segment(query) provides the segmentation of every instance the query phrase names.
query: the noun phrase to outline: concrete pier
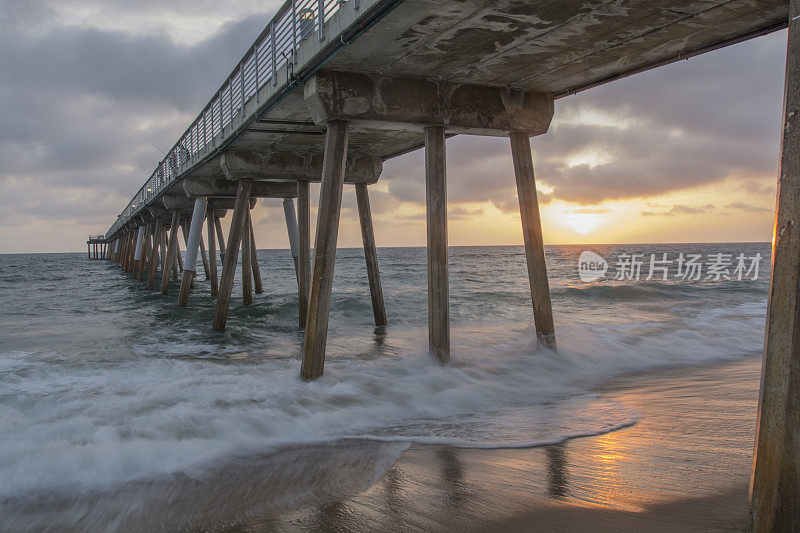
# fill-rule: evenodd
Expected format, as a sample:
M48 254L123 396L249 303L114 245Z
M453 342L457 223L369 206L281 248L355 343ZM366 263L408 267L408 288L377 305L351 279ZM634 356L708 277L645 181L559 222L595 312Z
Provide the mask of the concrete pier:
M610 2L532 2L476 0L360 0L356 2L320 2L313 38L295 39L294 2L287 2L136 194L102 238L86 243L90 260L104 253L125 272L136 272L136 262L148 262L148 289L161 263L161 293L166 294L180 262L178 230L182 215L197 215L197 196L207 197L209 257L207 274L217 295L213 330L225 330L240 246L245 302L252 300L250 279L260 280L250 219L251 197L298 198L296 231L289 222L295 218L284 203L298 285L299 327L306 329L300 377L309 381L323 375L343 183L355 183L375 324L386 322L367 186L378 182L384 161L424 147L426 196L429 342L433 358L442 364L450 360L446 167L445 138L457 134L510 137L526 256L536 337L544 347L557 348L530 140L548 131L556 100L608 82L789 27L784 126L758 428L753 468L750 513L754 531L796 531L800 518L800 250L797 227L800 198L798 139L800 11L797 0L690 2ZM312 276L309 189L311 182L321 182ZM196 270L194 236L188 237L184 280ZM149 223L154 228L150 253L142 255L140 231ZM229 237L226 245L219 218L233 208ZM271 73L259 72L265 50L272 50ZM218 285L216 248L224 261ZM165 225L171 220L168 245Z
M800 530L800 0L792 0L789 23L780 168L772 253L772 268L768 298L763 361L750 499L751 529L756 532L787 532Z
M252 220L252 212L248 216L248 233L250 241L251 263L251 267L255 294L263 294L263 286L257 254L257 250L254 230Z
M87 241L87 256L89 260L98 260L103 259L110 260L110 251L109 242L104 235L90 235Z
M373 310L375 326L384 326L387 322L377 256L367 184L356 184L355 186L361 231Z
M208 202L206 198L196 198L194 205L188 236L186 240L186 256L178 300L178 306L182 307L186 307L193 280L196 273L196 266L200 243L201 236Z
M239 180L237 193L224 260L213 321L213 329L217 331L223 331L226 326L231 295L238 256L238 251L241 241L244 224L249 211L250 193L252 186L252 180Z
M150 254L148 274L147 285L147 290L151 291L154 290L155 284L155 276L159 262L159 255L158 251L161 238L162 227L160 218L156 218L154 222L153 239Z
M214 222L217 235L218 239L220 254L220 260L224 262L224 258L226 249L226 243L225 245L224 235L221 224L220 217L216 215Z
M290 198L283 199L284 216L286 223L291 255L294 263L295 273L299 283L299 275L298 271L299 259L299 228L294 206L294 201Z
M555 333L541 226L529 134L522 132L514 132L510 135L520 209L534 317L536 335L540 342L550 349L556 349Z
M132 268L132 272L137 273L139 263L142 257L142 253L144 244L145 232L146 229L145 226L139 226L137 230L135 239L133 261Z
M242 286L243 301L244 305L251 305L253 302L253 279L252 256L251 246L252 242L250 236L251 219L250 210L247 208L241 231L242 232L241 241L241 264Z
M207 213L207 236L209 244L209 269L210 291L211 295L216 295L218 288L217 261L216 252L216 242L214 222L215 222L216 218L215 212L213 210Z
M447 228L446 162L445 143L445 129L442 125L425 128L425 158L427 233L428 301L429 348L433 357L441 364L449 362L450 358L449 291L448 260L447 245L448 241Z
M205 246L204 240L201 229L199 244L200 250L200 255L204 269L205 279L208 280L210 276L210 272L208 258Z
M298 289L298 312L300 329L305 329L307 314L310 285L311 264L310 247L310 212L309 185L308 181L298 181L297 185L298 191L298 263L297 267Z
M170 277L169 272L173 270L175 264L178 251L178 240L179 222L180 214L178 210L173 210L172 215L170 229L169 242L166 254L165 266L161 281L161 293L167 296Z
M349 124L345 121L330 121L328 125L324 158L314 253L313 272L311 280L301 374L303 380L314 380L323 374L336 248L348 144Z

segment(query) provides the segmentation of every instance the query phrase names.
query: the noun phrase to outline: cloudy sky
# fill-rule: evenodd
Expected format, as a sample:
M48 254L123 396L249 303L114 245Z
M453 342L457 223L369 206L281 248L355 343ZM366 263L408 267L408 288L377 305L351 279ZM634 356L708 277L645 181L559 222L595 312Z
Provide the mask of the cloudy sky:
M273 0L157 0L0 0L0 253L84 250L87 234L104 233L184 129L199 112L281 2ZM559 100L550 133L532 140L546 243L770 241L780 131L786 32L771 35ZM448 141L449 232L451 245L520 244L522 239L508 140L462 136ZM419 151L387 162L381 180L371 191L378 246L424 245L425 240L423 155ZM260 248L288 247L280 201L266 201L253 213ZM341 246L360 246L353 190L346 190L340 234Z

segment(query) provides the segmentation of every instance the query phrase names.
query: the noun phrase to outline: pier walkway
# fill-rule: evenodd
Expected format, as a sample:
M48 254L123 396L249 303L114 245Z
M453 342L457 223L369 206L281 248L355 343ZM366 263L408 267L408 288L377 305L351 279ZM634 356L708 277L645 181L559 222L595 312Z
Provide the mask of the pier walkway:
M636 73L789 27L785 123L761 407L758 451L754 478L753 521L758 531L799 521L800 403L800 303L800 237L796 222L800 208L799 128L800 0L496 0L287 0L105 234L105 258L119 263L150 288L169 293L169 279L182 275L178 304L186 307L199 254L217 300L213 328L225 329L236 265L241 251L243 299L247 305L262 288L249 212L258 198L282 198L298 281L298 324L306 332L301 377L316 380L323 372L341 200L344 184L355 185L376 325L386 323L367 188L379 180L384 160L424 147L427 212L428 236L429 338L432 355L443 364L450 359L447 248L445 138L460 134L510 137L516 177L537 338L551 350L556 344L529 138L547 133L557 99ZM309 183L321 183L313 264L310 251ZM219 220L232 210L227 244ZM795 439L791 458L780 450L788 438ZM225 251L221 273L217 274L216 250ZM185 259L179 251L179 234L185 239Z

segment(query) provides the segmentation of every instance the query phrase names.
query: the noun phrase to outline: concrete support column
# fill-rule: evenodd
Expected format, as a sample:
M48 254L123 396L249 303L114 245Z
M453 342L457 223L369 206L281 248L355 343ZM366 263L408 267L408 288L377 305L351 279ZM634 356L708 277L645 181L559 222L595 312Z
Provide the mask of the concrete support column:
M120 266L124 271L126 268L127 253L130 236L128 232L125 232L121 238L121 245L120 249L119 262Z
M299 325L300 329L304 329L306 324L310 283L311 262L310 251L310 212L309 189L309 182L305 181L299 181L297 185L298 187L298 248L298 265L297 269L298 285L298 299Z
M556 345L552 310L538 203L529 134L513 131L510 136L523 232L536 333L538 340L549 349L556 350Z
M216 241L214 223L215 215L213 210L207 213L207 236L209 244L209 269L210 291L212 295L216 295L218 288L217 263L216 250Z
M428 299L429 347L432 355L439 363L444 364L450 361L449 289L447 216L446 168L445 129L442 125L425 128L426 198L427 226Z
M312 380L321 376L323 372L336 249L349 133L349 123L345 121L330 121L328 125L322 174L316 236L315 241L313 270L307 316L301 377L305 380Z
M133 260L133 272L136 273L138 272L138 266L142 256L142 252L144 243L145 232L146 230L145 226L139 226L137 231L135 244L135 248Z
M180 239L177 242L177 250L176 257L177 261L178 269L181 273L184 271L184 265L183 256L180 245ZM186 226L186 221L182 220L180 224L180 229L184 239L184 243L186 243L188 239L188 230Z
M156 267L159 261L159 256L158 251L161 235L162 228L160 219L156 218L154 225L152 248L150 254L148 275L147 290L153 290L154 288Z
M220 261L224 264L225 253L227 249L225 244L224 235L221 224L220 217L216 215L214 222L217 235L218 239L220 254Z
M202 228L201 230L199 243L200 251L200 255L204 269L205 279L208 280L210 276L208 260L204 240L202 233Z
M147 262L150 246L150 238L152 230L152 225L149 221L145 227L144 236L144 240L137 269L137 278L139 282L143 282L145 269Z
M768 299L764 350L754 457L750 495L751 530L757 532L782 532L797 531L800 526L800 0L792 0L790 4L780 171L779 175L775 225L773 235L772 268Z
M127 254L125 268L127 272L132 272L134 264L135 258L136 241L137 233L132 231L128 234L128 241Z
M167 255L167 245L168 231L165 225L162 231L161 236L160 243L161 271L162 277L166 275L168 276L170 268L167 262L168 259Z
M359 216L371 297L375 324L377 326L385 326L387 322L378 263L367 185L363 184L356 184L355 186Z
M263 286L257 254L257 250L251 213L248 217L249 232L248 230L250 241L251 263L252 274L254 285L255 294L263 294Z
M167 269L162 273L161 286L161 291L162 295L167 295L170 277L169 271L173 269L173 265L175 264L178 245L178 235L180 214L178 210L173 210L170 229L169 243L166 254L167 258L165 264Z
M186 239L186 256L178 300L179 307L186 307L188 303L189 294L196 271L196 265L200 242L207 205L207 198L200 197L195 200L188 236Z
M232 217L230 231L223 266L213 322L213 329L217 331L223 331L226 325L231 294L238 257L238 250L242 236L242 232L247 213L249 211L250 195L252 184L251 180L239 180L237 194Z
M299 231L293 198L285 198L283 201L284 212L291 252L297 278L299 283L298 271L299 243Z
M241 247L242 258L241 263L243 300L244 305L251 305L253 301L253 293L252 260L250 230L251 216L249 206L248 206L242 228Z

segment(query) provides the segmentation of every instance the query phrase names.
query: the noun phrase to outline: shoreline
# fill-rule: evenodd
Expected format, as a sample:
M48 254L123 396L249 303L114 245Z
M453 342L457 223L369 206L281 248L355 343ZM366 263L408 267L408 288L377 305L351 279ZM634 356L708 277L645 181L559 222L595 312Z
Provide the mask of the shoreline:
M631 405L640 411L640 420L634 425L602 435L570 439L558 445L529 448L480 449L430 445L411 445L381 479L357 495L327 501L286 514L257 517L226 529L232 532L313 530L318 531L482 531L494 529L505 531L571 531L591 529L602 531L742 531L746 528L748 488L761 360L752 356L742 359L699 366L664 369L650 374L639 373L613 379L598 389L602 397Z

